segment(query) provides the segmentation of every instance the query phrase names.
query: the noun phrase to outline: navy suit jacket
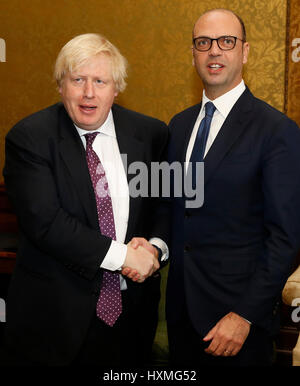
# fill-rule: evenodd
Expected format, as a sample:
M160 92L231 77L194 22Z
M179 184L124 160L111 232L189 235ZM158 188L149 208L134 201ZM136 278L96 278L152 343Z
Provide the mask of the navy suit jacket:
M58 103L32 115L24 119L11 129L6 138L6 156L4 174L7 191L16 211L20 229L20 238L16 266L11 282L7 304L7 318L5 339L8 346L25 354L28 359L52 365L68 364L74 358L82 344L95 311L100 289L103 270L99 267L111 244L111 239L100 234L99 229L95 196L88 169L84 147L76 129L62 104ZM112 109L117 139L121 154L127 154L127 166L136 161L142 161L150 168L150 161L159 161L167 142L168 128L163 122L126 109L115 104ZM128 293L137 309L136 315L144 315L145 323L156 315L159 298L159 278L151 277L141 284L128 280ZM135 236L148 237L153 230L151 218L154 202L150 198L131 195L126 244ZM128 182L135 176L127 173ZM146 328L140 320L141 328Z
M252 95L247 87L230 112L204 160L204 204L199 208L185 208L185 198L174 198L171 202L171 220L172 228L170 244L170 266L167 290L167 323L176 323L179 319L185 302L192 322L199 334L204 335L228 312L233 311L252 322L271 332L278 323L278 307L282 289L290 271L292 262L298 252L300 244L300 131L296 124L286 116ZM170 122L169 162L184 162L190 136L200 109L199 104L176 115Z

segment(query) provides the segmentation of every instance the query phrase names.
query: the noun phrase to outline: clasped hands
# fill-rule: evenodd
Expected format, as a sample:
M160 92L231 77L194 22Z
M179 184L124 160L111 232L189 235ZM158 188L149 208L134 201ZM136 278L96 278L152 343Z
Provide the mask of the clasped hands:
M124 263L122 267L122 274L127 277L131 279L140 283L144 281L148 277L152 275L160 266L158 259L158 252L156 248L145 239L138 237L134 237L127 245L127 252L126 257Z

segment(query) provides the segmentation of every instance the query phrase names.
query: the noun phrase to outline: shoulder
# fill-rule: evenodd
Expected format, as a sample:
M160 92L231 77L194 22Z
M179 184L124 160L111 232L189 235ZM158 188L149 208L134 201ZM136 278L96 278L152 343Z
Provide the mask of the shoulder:
M20 149L24 149L40 154L47 154L50 143L54 144L59 142L62 117L66 115L66 112L62 103L58 103L48 107L26 117L20 121L14 126L12 127L5 137L6 147L8 149L12 146Z
M262 114L264 118L267 118L271 120L288 120L289 118L282 112L275 108L265 101L254 96L253 95L254 104L254 108L255 112Z
M164 122L156 118L143 114L139 112L128 109L120 105L116 104L112 105L112 110L114 117L117 116L123 118L131 119L135 121L143 123L147 123L149 122L153 124L153 123L160 124L164 124Z
M167 125L162 121L156 118L151 117L132 110L127 109L119 105L115 104L112 106L112 110L116 132L126 136L135 138L142 143L144 143L151 148L155 149L155 152L162 149L166 146L168 140L169 134L169 130Z
M242 96L241 101L242 105L247 98L251 101L254 115L256 121L261 123L265 122L265 123L273 126L282 125L288 125L297 126L295 122L288 117L287 115L275 108L265 101L253 95L247 87L245 94L245 98Z
M184 122L186 123L187 121L195 119L198 115L200 111L201 103L194 105L180 112L173 116L171 120L170 119L170 124L171 126L178 123Z
M290 149L294 148L295 144L299 149L300 143L300 130L298 126L295 122L282 112L275 108L265 101L253 95L248 88L237 103L237 107L234 112L239 115L242 123L243 120L248 121L248 129L249 133L252 133L257 143L258 143L261 137L265 145L271 147L275 145L279 148L285 144Z
M265 132L269 133L270 137L274 137L293 138L299 143L300 136L300 130L296 122L294 121L282 112L272 106L259 98L255 98L254 106L254 112L257 122L257 126L261 127Z
M53 126L57 127L60 117L62 111L64 111L63 103L57 103L46 108L32 114L24 118L14 125L6 137L10 137L18 134L16 133L21 133L25 134L25 132L29 135L34 135L35 133L38 135L44 135L48 131L53 131Z
M128 127L133 126L137 129L144 129L146 128L152 131L155 130L166 132L168 131L167 125L162 121L156 118L125 108L115 103L112 107L112 111L115 123L125 124Z

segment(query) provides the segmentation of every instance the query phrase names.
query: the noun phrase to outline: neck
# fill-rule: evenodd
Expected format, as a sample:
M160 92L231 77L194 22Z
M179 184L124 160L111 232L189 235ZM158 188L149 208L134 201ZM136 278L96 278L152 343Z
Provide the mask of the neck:
M205 91L205 95L211 100L213 100L225 94L233 89L237 86L239 85L242 80L242 78L241 78L229 87L225 87L222 85L219 86L215 85L207 85L209 84L204 85Z

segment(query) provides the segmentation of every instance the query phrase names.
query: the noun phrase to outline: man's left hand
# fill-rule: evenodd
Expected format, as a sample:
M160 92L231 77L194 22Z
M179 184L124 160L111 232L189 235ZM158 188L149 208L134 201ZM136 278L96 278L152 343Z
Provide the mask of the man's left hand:
M205 349L206 353L216 356L233 356L237 354L240 350L246 339L249 333L251 324L234 312L230 312L221 319L208 333L203 340L207 342L207 341L211 341L210 345Z

